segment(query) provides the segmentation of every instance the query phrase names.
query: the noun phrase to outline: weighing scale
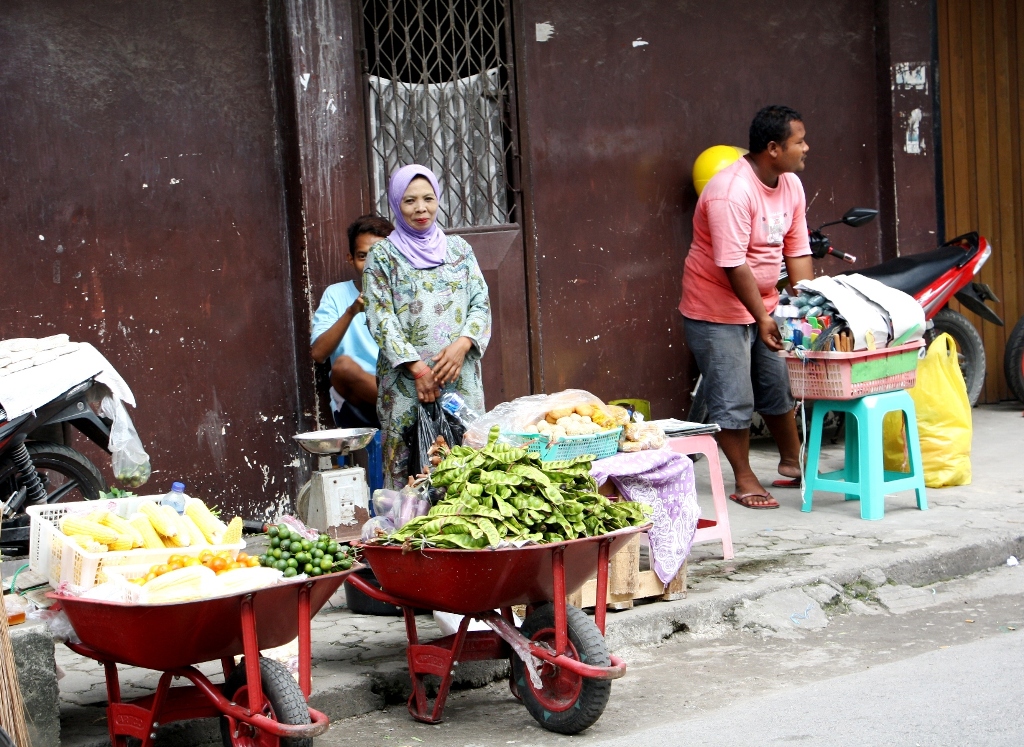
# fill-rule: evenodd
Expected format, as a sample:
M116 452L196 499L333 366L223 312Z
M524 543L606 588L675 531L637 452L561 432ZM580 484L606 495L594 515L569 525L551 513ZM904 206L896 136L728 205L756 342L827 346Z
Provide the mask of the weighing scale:
M318 469L300 490L297 499L297 514L307 526L326 533L336 540L345 541L359 540L363 524L369 519L369 490L364 469L360 467L335 468L335 458L365 448L373 439L378 430L371 428L336 429L303 433L293 437L304 450L318 457Z

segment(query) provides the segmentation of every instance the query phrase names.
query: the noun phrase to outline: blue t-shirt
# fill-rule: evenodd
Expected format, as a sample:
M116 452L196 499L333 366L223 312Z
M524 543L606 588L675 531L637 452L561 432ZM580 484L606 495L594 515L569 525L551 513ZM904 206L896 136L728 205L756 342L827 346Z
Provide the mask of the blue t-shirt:
M352 358L368 373L376 375L376 365L379 348L369 332L365 313L361 312L355 316L337 348L329 355L332 366L339 355L346 355ZM310 344L337 322L360 294L351 280L330 285L325 291L313 318Z

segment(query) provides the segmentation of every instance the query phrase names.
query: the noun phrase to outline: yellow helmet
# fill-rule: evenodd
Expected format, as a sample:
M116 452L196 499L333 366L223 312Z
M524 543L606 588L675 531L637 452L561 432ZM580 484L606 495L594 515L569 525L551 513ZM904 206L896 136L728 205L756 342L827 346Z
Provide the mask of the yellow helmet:
M721 170L732 164L748 152L746 149L737 146L723 145L717 145L706 149L695 160L692 173L693 183L698 195L700 195L704 187L711 178Z

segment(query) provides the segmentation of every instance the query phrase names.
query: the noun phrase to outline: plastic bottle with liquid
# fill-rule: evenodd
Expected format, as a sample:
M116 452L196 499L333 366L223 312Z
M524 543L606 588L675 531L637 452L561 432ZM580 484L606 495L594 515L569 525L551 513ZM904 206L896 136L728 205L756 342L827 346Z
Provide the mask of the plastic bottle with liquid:
M454 391L446 391L441 395L440 402L445 411L454 416L467 427L479 418L480 414L470 408L460 394Z
M188 497L185 493L185 484L181 482L172 482L172 489L161 500L161 505L168 505L176 511L180 515L184 514L186 500Z

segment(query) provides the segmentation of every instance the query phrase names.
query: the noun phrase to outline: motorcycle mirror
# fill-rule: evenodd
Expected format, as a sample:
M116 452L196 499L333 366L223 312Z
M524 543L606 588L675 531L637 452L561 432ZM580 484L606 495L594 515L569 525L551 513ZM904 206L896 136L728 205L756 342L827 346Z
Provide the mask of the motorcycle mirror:
M843 216L841 220L843 223L851 227L858 227L866 224L872 221L878 213L878 210L869 208L861 208L855 207L847 211Z

